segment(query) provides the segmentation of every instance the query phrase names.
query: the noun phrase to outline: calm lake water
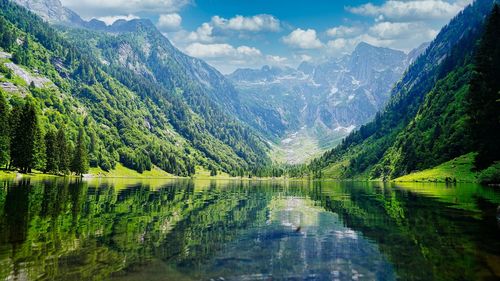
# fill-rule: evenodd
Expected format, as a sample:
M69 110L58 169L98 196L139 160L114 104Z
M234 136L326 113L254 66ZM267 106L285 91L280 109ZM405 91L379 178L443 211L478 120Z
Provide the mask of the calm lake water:
M500 280L500 225L495 212L500 202L500 190L476 185L354 183L350 182L278 182L159 180L145 181L123 180L0 180L0 280L7 280L317 280Z

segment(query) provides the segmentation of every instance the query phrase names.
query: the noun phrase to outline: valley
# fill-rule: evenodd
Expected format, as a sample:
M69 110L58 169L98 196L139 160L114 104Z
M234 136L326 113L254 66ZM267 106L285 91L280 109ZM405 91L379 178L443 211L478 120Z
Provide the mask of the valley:
M240 94L242 103L257 115L261 123L282 125L284 133L277 136L278 155L287 155L280 158L275 158L290 164L306 163L314 157L338 144L348 134L374 117L376 113L384 107L389 98L390 89L402 77L404 70L428 47L427 42L407 54L400 51L377 47L361 42L351 54L316 64L304 62L296 69L265 66L260 69L239 69L227 76L235 85Z
M173 0L166 1L22 0L0 0L0 280L64 280L281 281L424 280L429 281L500 280L500 10L500 0L319 0L315 1Z
M260 68L239 68L225 75L201 59L187 55L179 49L148 19L120 19L108 24L97 19L86 20L56 0L46 1L19 0L15 2L35 13L31 13L10 1L4 0L2 4L2 67L1 86L7 103L3 118L8 122L11 114L24 104L33 104L37 116L31 140L42 143L45 134L67 128L68 150L75 148L79 130L83 129L84 148L89 168L108 173L120 166L140 173L158 169L174 177L192 177L198 168L212 175L282 177L322 177L329 174L339 178L390 179L433 167L460 156L480 150L489 140L478 141L479 134L469 134L469 120L479 111L468 107L474 100L469 93L472 81L483 78L473 76L476 52L473 44L480 41L484 17L491 11L493 1L481 0L467 8L442 29L434 41L422 44L407 53L386 47L380 47L361 41L348 53L313 61L305 60L295 67L271 65L265 65ZM27 170L49 171L47 160L34 157ZM9 154L8 138L4 141L1 165L10 167L14 158ZM33 155L40 153L49 159L51 152L44 147L39 153L33 150L38 145L30 144ZM485 114L497 115L497 105L491 105ZM482 169L490 167L496 161L489 159Z

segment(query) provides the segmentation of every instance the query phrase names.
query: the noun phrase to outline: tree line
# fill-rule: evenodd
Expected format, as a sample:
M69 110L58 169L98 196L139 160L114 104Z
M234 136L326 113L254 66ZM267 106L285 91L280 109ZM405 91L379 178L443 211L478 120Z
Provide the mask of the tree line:
M87 172L89 168L88 153L85 131L81 126L74 144L69 140L64 126L60 126L58 130L50 129L44 133L40 124L39 116L34 99L27 96L22 104L14 104L11 109L4 95L0 90L0 167L11 170L18 170L23 173L31 173L33 169L49 173L66 175L72 173L77 175L81 175Z

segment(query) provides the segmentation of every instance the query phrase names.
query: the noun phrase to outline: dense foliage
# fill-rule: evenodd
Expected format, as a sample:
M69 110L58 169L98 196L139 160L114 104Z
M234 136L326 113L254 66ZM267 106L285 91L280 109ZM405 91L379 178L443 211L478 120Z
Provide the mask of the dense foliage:
M8 164L9 157L10 137L9 139L10 133L9 118L7 100L6 102L5 96L1 90L0 93L0 168Z
M88 148L84 129L80 128L78 136L76 140L76 149L72 150L72 143L67 140L66 133L62 126L55 134L51 129L44 135L43 130L40 124L37 103L31 97L27 97L21 105L16 106L11 109L6 106L2 106L2 119L7 115L8 121L3 124L4 126L0 137L4 143L1 148L0 152L3 158L2 165L7 165L8 168L16 168L25 173L30 173L34 169L52 173L67 174L70 172L81 175L87 172L89 167L87 158ZM7 105L3 92L0 89L0 105Z
M472 133L472 139L474 147L478 152L475 162L477 168L482 169L489 166L500 159L499 140L500 142L500 37L500 6L496 4L486 26L485 31L477 51L474 62L475 66L472 78L470 84L470 89L467 99L467 112L470 118L469 128Z
M147 20L136 20L124 23L120 23L120 27L110 26L108 32L60 27L66 37L83 51L88 51L106 63L105 69L125 85L144 98L150 98L152 103L158 106L177 132L192 143L194 147L221 165L223 170L230 171L242 165L247 168L263 161L267 162L267 144L248 127L243 125L233 116L239 116L239 112L247 111L238 107L237 94L222 75L201 61L187 56L175 49L165 37ZM204 77L198 77L199 73L209 73Z
M196 166L214 166L218 170L233 172L241 168L248 172L253 165L267 162L267 144L252 130L225 112L211 97L204 94L203 90L189 80L189 74L181 71L179 66L152 61L150 65L157 77L141 75L107 57L112 63L101 60L89 43L85 30L65 31L65 35L51 27L37 16L7 0L0 0L0 49L13 54L11 59L0 59L0 80L14 84L19 91L6 93L9 101L14 107L20 93L30 95L39 107L40 125L48 135L42 143L53 146L53 138L51 130L63 127L71 134L73 148L78 150L78 127L84 126L89 145L88 158L91 167L99 167L106 171L113 169L118 161L125 166L140 172L151 169L154 165L172 174L186 176L194 174ZM125 34L122 38L101 32L87 31L98 40L104 54L113 54L112 46L128 39L133 40L136 33ZM6 64L12 62L31 73L51 79L44 85L29 85ZM52 161L55 156L51 156L48 170L61 169ZM63 170L72 165L70 160L61 162ZM82 34L82 38L75 37L74 34ZM156 57L167 55L159 52ZM166 42L159 41L160 46Z
M499 53L494 47L500 37L498 31L487 31L496 20L496 12L492 13L484 28L486 15L491 14L492 0L477 1L462 12L445 27L423 55L410 67L402 81L394 88L391 100L385 109L371 122L350 135L339 146L312 162L311 166L317 169L334 166L343 177L394 178L418 170L429 168L469 152L481 150L480 146L498 142L498 137L492 132L473 133L480 128L498 126L498 89L488 81L497 81L490 76L498 75L498 70L491 66L486 70L477 63L481 58L481 52L489 54L486 59L493 61L494 54ZM478 97L474 80L479 80L493 89L488 93L483 92ZM482 116L483 124L470 126L469 118L475 114ZM477 44L482 36L481 42L490 42L487 48L484 43L478 49ZM490 73L488 77L477 75L482 72ZM499 158L491 154L495 159L489 159L489 164ZM471 108L475 103L482 105L475 108ZM480 100L484 94L487 100Z

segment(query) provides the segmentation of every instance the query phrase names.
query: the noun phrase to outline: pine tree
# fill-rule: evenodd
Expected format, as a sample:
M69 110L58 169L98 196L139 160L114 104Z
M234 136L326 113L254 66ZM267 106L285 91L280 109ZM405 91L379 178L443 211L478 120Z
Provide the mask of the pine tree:
M210 176L217 176L218 172L216 167L212 165L210 167Z
M4 95L0 90L0 167L3 167L8 164L9 158L10 135L9 116L9 112L6 99Z
M20 117L22 110L22 105L18 104L14 104L13 107L10 112L8 121L9 123L9 130L10 138L9 136L10 141L9 152L10 159L8 168L11 169L13 168L13 161L12 156L15 152L16 148L14 143L15 137L19 123Z
M64 131L64 127L60 127L58 131L56 137L56 145L57 161L58 171L64 174L67 174L69 170L70 163L69 152L69 147L67 141L66 135Z
M41 171L45 171L46 167L46 148L44 139L44 135L41 127L37 126L36 128L35 135L34 154L33 167L38 170Z
M194 163L189 159L187 159L186 163L187 175L190 176L191 176L195 175L196 172L196 168Z
M72 172L73 172L78 175L81 175L87 172L89 168L88 157L88 153L85 138L85 133L83 128L81 127L79 130L79 132L76 145L73 156L71 168Z
M499 4L495 5L486 25L485 30L475 57L475 71L470 83L470 91L467 98L467 108L470 118L469 124L475 146L478 152L475 162L476 168L481 169L486 168L494 162L500 160L500 151L498 148L498 142L500 138L500 81L499 77L500 71L500 9Z
M35 148L38 126L38 118L35 106L33 100L27 98L21 112L17 114L17 120L11 120L15 125L13 132L11 147L11 157L12 165L20 169L24 173L32 172L31 171L35 163ZM16 118L16 114L14 114L12 118Z
M56 133L50 129L45 136L46 161L45 172L55 173L58 172L58 158L56 140Z

